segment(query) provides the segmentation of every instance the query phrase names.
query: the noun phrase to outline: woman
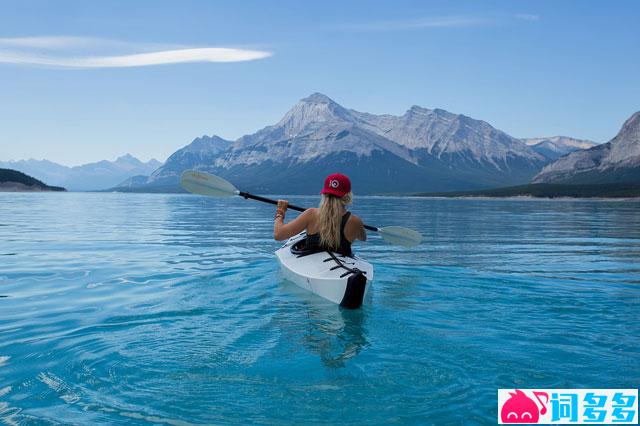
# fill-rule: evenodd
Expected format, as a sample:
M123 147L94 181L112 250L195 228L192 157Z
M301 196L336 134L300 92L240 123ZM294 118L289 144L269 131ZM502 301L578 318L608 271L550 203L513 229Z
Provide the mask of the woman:
M303 213L290 223L284 224L285 215L288 205L287 200L279 200L274 221L274 238L279 241L287 239L305 230L307 234L307 250L316 250L321 249L336 252L346 256L352 256L351 243L356 240L366 241L366 233L361 219L347 211L345 207L352 202L351 183L347 176L340 174L332 174L325 179L324 186L321 192L322 199L319 207L307 209Z

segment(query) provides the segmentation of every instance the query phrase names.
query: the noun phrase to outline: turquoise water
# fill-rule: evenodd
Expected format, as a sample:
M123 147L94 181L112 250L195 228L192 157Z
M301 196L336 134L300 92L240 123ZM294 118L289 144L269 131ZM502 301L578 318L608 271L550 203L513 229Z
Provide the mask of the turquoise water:
M0 194L0 296L0 342L0 420L8 424L335 424L388 423L413 424L492 424L497 416L496 400L498 387L638 388L640 377L640 202L357 198L353 210L373 225L413 226L424 234L424 244L414 249L391 247L373 236L357 251L376 266L376 281L363 309L346 312L279 279L273 252L279 245L270 239L273 207L241 199L217 200L185 195L71 194ZM292 203L314 205L317 198L291 197Z

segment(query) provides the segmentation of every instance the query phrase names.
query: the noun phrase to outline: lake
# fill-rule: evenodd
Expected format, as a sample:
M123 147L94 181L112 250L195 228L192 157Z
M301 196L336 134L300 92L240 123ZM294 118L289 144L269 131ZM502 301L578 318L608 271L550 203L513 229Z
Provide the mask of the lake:
M375 266L375 281L362 309L347 312L280 279L273 252L281 245L271 239L274 207L241 199L208 199L191 195L83 193L0 194L0 376L0 420L8 424L296 424L494 424L497 418L497 388L638 388L640 379L640 201L626 201L379 198L356 196L353 211L374 226L399 225L415 228L424 235L424 244L412 249L390 246L371 233L367 242L354 248ZM318 197L290 197L292 203L312 207Z

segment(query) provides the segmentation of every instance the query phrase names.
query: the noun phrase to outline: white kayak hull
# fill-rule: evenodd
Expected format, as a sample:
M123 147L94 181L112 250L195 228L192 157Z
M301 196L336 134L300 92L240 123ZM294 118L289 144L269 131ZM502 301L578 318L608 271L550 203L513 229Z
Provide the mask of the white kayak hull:
M333 253L339 262L331 258L329 252L322 252L301 256L291 252L291 247L297 242L305 238L304 232L289 239L284 246L275 252L284 278L300 287L336 304L341 304L345 298L349 279L354 274L349 272L348 269L356 269L362 272L366 278L366 282L361 300L365 297L370 288L373 277L373 265L356 256L348 257ZM339 266L338 262L344 265L344 267Z

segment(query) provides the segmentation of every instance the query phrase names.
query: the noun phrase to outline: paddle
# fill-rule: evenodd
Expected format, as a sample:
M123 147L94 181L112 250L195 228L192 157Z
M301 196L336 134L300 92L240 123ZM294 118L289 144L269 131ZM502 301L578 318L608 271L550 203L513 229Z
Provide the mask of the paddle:
M236 189L234 185L222 178L205 172L193 170L187 170L182 174L180 182L183 188L191 193L208 196L219 197L241 196L247 199L251 199L275 205L277 205L277 200L266 198ZM422 237L417 231L398 226L389 226L380 228L368 225L364 225L365 229L379 233L382 238L388 243L408 247L412 247L420 244ZM302 207L289 204L287 208L297 211L302 212L307 209Z

